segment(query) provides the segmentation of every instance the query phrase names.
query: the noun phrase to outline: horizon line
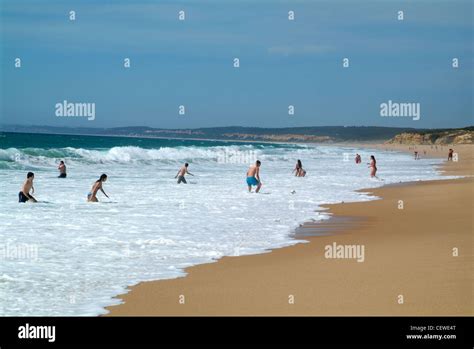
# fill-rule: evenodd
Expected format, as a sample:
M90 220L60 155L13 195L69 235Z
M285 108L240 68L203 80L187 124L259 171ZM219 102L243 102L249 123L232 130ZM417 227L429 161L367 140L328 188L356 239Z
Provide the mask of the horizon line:
M164 128L148 126L144 125L126 126L99 127L79 126L62 126L40 125L3 124L0 124L0 132L11 132L3 130L3 128L13 127L32 128L51 128L74 129L92 129L101 130L127 128L146 128L160 130L187 130L210 129L237 128L271 129L292 129L315 128L330 128L334 127L347 128L374 128L397 129L429 130L452 130L469 128L474 127L474 124L458 127L435 127L437 128L423 127L419 128L415 127L391 126L378 126L356 125L339 125L309 126L296 126L274 127L250 126L241 126L237 125L219 126L196 127L190 128Z

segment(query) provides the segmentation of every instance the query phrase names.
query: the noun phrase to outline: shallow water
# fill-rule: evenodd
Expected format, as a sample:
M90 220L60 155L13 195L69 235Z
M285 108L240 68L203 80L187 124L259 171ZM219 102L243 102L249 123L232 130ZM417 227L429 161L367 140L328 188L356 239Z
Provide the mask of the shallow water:
M0 315L95 315L105 313L104 306L118 303L112 297L125 291L126 287L142 281L182 276L185 267L214 260L223 256L259 253L269 249L298 243L291 234L298 225L308 220L319 220L328 218L324 211L316 212L320 204L328 203L369 200L373 198L353 190L380 186L387 183L440 178L434 167L442 160L426 159L415 161L409 155L378 150L370 151L346 147L298 145L283 145L115 138L107 137L24 135L7 134L0 141L0 292ZM247 167L257 158L261 160L262 194L248 194L245 181ZM35 195L41 204L19 204L17 195L27 171L35 171ZM102 172L110 176L104 187L111 200L99 194L100 204L86 203L86 194ZM185 160L190 163L189 171L196 177L188 177L188 185L177 185L174 176ZM380 180L370 179L367 163L371 154L377 156ZM290 175L297 159L301 159L308 174L304 179ZM68 167L68 179L57 179L57 161L63 159ZM363 163L357 166L353 160L356 151L362 155Z

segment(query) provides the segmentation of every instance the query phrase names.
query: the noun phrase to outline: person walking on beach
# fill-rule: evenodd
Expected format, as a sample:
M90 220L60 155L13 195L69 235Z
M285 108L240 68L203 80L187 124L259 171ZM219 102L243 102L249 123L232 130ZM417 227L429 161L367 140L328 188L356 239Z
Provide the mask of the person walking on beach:
M356 152L355 162L356 164L360 164L362 160L361 161L361 156L357 153Z
M94 183L91 190L88 194L87 197L87 201L90 202L99 202L99 201L96 196L98 191L100 190L107 198L109 198L108 196L103 189L102 184L107 180L107 176L106 174L102 174L98 180Z
M186 174L188 174L192 176L195 176L189 172L188 169L189 164L187 163L186 162L182 168L181 166L181 168L176 175L175 178L178 178L177 184L180 184L181 182L185 184L187 184L185 177Z
M415 160L419 160L419 156L418 151L414 151L414 158Z
M30 193L31 190L33 194L34 192L34 185L33 187L34 173L32 172L28 172L27 174L27 178L23 184L20 192L19 193L19 202L22 203L29 201L36 203L37 201Z
M60 163L58 167L58 169L60 173L58 177L59 178L66 178L67 176L66 171L66 167L64 161L60 161Z
M252 186L257 186L256 191L257 194L261 188L262 185L261 180L259 174L261 163L258 159L255 164L255 165L250 166L250 167L247 172L247 176L246 180L248 187L249 192L251 192Z
M371 160L369 165L370 169L370 174L371 178L377 178L376 173L377 172L376 161L375 157L372 155L370 156Z
M448 161L453 161L453 151L454 153L453 149L450 148L448 152Z
M305 177L306 173L306 171L302 168L302 164L301 160L298 159L294 170L293 169L292 173L295 172L295 176L300 177Z

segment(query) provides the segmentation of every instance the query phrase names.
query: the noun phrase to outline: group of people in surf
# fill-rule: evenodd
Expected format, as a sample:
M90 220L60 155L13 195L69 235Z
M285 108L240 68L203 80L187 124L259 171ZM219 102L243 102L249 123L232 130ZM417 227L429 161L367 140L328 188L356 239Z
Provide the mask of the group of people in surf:
M262 183L260 179L259 171L260 171L261 162L258 159L255 164L251 166L247 172L247 179L248 191L251 192L252 186L256 186L256 192L258 193L262 187ZM302 163L300 159L298 159L294 169L293 168L292 175L294 172L296 177L306 177L306 170L303 169ZM376 175L377 170L375 157L372 154L370 157L370 163L368 163L370 170L370 178L378 178ZM355 159L355 164L359 164L363 161L359 154L356 154Z
M376 174L377 170L376 164L376 160L373 154L370 157L370 162L368 163L370 170L370 177L373 178L377 178ZM360 164L362 163L362 159L360 155L357 153L354 160L356 164Z
M19 193L19 203L34 202L34 203L38 202L33 196L35 190L34 189L33 181L34 181L34 172L28 172L27 177L23 184ZM102 185L107 179L107 174L102 174L98 180L94 182L91 191L87 195L87 202L99 202L96 195L99 190L108 198L109 198L103 189ZM59 178L66 178L66 175L60 175Z
M247 172L246 182L248 187L248 191L251 192L253 186L257 186L255 192L259 192L263 184L260 178L260 173L261 161L257 160L255 164L251 165ZM19 202L23 203L28 201L33 202L37 202L37 200L31 195L35 193L33 184L34 176L34 172L28 172L27 177L19 193ZM87 195L87 202L98 202L97 195L98 191L100 191L108 198L109 198L103 189L103 183L107 181L107 174L102 174L99 179L95 181L90 191ZM185 163L178 171L175 177L179 185L181 183L186 184L187 182L184 176L188 175L195 176L188 171L189 164ZM302 162L298 159L292 174L294 173L296 177L305 177L307 172L303 168ZM377 178L376 174L377 169L375 156L371 155L369 164L371 178ZM58 166L59 174L58 178L65 178L67 177L65 161L60 161ZM356 164L362 164L362 157L357 153L354 160ZM449 148L448 161L452 160L453 150Z

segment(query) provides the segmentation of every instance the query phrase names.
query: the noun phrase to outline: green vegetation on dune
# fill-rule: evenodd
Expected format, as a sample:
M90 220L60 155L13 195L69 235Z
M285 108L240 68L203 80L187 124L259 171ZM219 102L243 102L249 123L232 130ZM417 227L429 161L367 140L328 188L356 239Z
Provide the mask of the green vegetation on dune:
M474 127L469 127L458 129L440 129L428 131L406 132L397 135L385 143L392 144L429 144L427 145L436 144L474 144Z

